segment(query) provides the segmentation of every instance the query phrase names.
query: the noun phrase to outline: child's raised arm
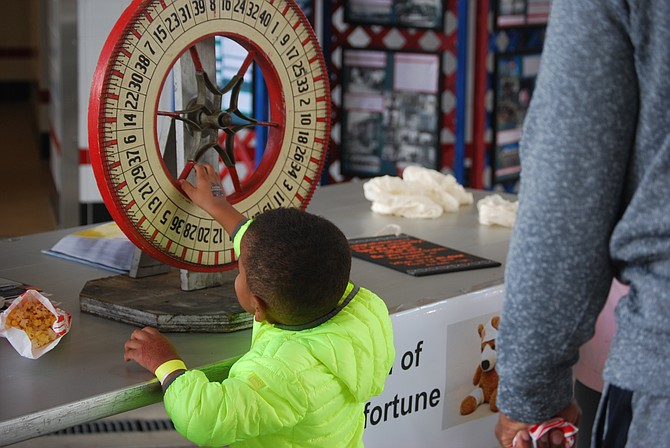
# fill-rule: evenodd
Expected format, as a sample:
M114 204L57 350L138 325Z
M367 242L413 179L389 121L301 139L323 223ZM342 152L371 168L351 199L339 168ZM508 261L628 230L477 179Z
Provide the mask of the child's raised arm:
M228 234L232 235L237 226L245 217L234 208L227 200L223 190L218 172L210 164L195 164L194 168L196 172L196 186L185 180L180 181L181 187L186 194L193 202L204 210L223 227Z

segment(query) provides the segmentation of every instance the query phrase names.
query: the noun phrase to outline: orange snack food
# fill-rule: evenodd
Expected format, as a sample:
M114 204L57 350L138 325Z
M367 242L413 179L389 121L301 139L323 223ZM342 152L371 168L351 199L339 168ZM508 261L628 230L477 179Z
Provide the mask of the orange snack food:
M38 300L32 297L25 297L7 316L6 327L14 327L24 331L30 339L33 349L40 348L47 345L59 337L52 328L57 318L53 313Z

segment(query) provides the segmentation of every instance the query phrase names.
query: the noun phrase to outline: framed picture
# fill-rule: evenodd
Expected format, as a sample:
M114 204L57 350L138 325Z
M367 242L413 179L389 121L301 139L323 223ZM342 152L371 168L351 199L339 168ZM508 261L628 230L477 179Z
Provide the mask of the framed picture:
M341 158L343 175L369 177L387 174L396 176L406 165L413 164L434 169L438 167L440 106L440 86L441 60L438 53L407 52L374 50L345 49L343 53L343 78Z
M519 157L519 143L521 139L523 123L529 106L540 64L540 53L528 53L524 54L496 54L495 75L494 124L494 156L493 183L497 183L517 180L521 169Z
M496 0L494 4L495 10L495 23L497 28L543 25L547 24L551 7L551 0Z
M387 26L438 29L443 28L443 0L350 0L344 2L345 10L345 21L350 23L365 24L374 24Z

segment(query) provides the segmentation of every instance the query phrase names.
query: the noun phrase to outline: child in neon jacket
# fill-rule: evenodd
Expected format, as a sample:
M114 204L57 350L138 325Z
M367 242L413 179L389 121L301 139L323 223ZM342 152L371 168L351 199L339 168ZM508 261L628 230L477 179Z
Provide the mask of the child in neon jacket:
M333 224L322 218L294 209L278 209L261 214L251 222L234 209L223 196L216 195L220 179L210 165L196 165L196 187L185 181L182 186L187 195L219 222L234 239L235 252L240 254L235 288L240 305L255 316L250 350L236 362L223 382L211 382L199 370L187 370L169 341L156 330L150 327L134 331L125 346L125 360L134 360L157 375L163 386L165 407L177 430L188 439L200 445L242 447L361 447L364 426L363 406L371 397L381 393L395 355L391 323L385 303L371 291L356 286L348 280L351 260L347 239Z

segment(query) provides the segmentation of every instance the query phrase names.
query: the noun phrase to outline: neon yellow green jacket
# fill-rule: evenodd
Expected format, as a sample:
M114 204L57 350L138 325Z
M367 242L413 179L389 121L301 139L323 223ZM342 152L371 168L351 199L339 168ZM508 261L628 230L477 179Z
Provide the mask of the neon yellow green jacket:
M363 406L370 398L381 393L395 355L391 322L385 303L373 293L363 288L356 291L350 282L344 296L352 295L350 302L329 320L313 328L297 331L287 330L265 322L254 322L251 349L232 366L228 378L221 383L210 382L201 371L191 370L178 377L168 388L164 397L165 407L177 430L188 439L200 445L213 446L284 448L289 447L361 447L364 424Z

